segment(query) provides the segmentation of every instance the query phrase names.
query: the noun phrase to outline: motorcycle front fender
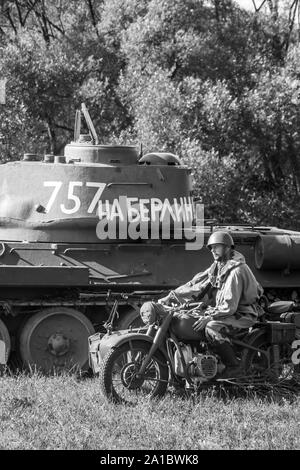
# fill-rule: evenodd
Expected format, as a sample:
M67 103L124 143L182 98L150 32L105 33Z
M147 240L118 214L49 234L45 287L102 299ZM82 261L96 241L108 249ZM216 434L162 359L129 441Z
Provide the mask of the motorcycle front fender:
M100 343L100 348L99 348L102 359L110 349L115 349L120 347L124 344L128 342L139 341L145 341L151 344L153 343L153 338L145 334L132 332L118 331L107 337L106 339L104 336Z
M150 348L153 342L152 337L144 333L136 332L129 330L119 330L109 334L105 334L105 335L98 333L95 334L89 338L89 362L92 369L94 373L98 373L100 369L101 362L109 350L119 348L124 344L128 342L139 341L143 341L149 343Z

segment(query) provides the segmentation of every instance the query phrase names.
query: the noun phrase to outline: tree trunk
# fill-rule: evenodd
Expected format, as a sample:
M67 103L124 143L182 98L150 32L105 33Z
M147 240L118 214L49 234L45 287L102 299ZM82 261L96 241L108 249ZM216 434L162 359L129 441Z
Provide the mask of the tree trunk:
M290 162L292 170L294 183L297 196L299 196L300 194L300 165L296 150L294 144L293 139L291 136L287 135L288 151L288 158Z
M284 174L283 174L281 162L282 158L282 135L281 122L279 117L277 124L275 148L271 153L270 151L270 160L271 170L275 181L278 186L284 177Z
M57 150L58 152L57 145L57 140L55 131L50 118L49 120L48 118L47 124L46 122L49 139L50 145L50 153L54 155L57 155Z
M276 182L275 182L273 173L270 166L270 162L269 157L266 152L263 148L261 152L263 164L265 177L268 183L268 186L273 187L276 185Z

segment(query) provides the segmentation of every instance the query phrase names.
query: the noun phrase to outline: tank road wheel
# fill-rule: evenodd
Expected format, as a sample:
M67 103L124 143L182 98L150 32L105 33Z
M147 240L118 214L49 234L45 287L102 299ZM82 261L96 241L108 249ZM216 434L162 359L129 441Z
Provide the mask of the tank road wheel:
M133 404L140 398L162 396L166 391L168 383L168 367L166 362L161 353L156 352L147 368L143 377L137 377L136 373L149 350L150 346L141 341L137 341L131 345L128 343L118 348L109 350L102 361L99 377L101 390L106 397L115 402Z
M35 314L27 320L20 334L20 352L22 360L26 366L36 368L46 373L55 371L70 370L77 367L83 370L88 369L88 337L95 332L93 325L87 317L80 312L73 309L60 307L45 309Z
M10 354L11 346L11 342L9 333L7 328L3 321L0 318L0 371L3 366L3 365L7 363Z

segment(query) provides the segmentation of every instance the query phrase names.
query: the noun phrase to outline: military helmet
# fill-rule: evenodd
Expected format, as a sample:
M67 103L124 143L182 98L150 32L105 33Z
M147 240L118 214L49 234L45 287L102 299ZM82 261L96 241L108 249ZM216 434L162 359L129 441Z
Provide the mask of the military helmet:
M223 244L229 247L234 248L234 242L230 234L226 231L215 231L215 232L211 234L208 240L207 245L208 248L211 249L211 245L216 244Z

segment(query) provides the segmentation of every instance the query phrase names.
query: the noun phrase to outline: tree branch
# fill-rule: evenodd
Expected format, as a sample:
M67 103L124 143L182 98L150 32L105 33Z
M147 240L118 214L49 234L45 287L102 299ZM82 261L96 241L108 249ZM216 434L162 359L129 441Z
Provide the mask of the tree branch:
M287 52L289 45L290 41L290 37L295 23L295 18L297 10L298 6L299 8L298 2L299 4L298 0L294 0L291 6L289 11L288 28L288 32L286 33L285 42L285 49ZM293 10L294 8L294 12Z
M15 3L14 1L18 14L19 22L22 27L24 27L25 23L23 23L22 13L21 10L19 2L15 0Z
M97 35L99 38L99 33L97 27L97 20L96 15L92 1L93 0L86 0L87 5L89 9L92 21L92 23L95 29Z
M71 132L73 132L74 129L67 126L61 125L54 122L53 121L53 125L57 128L65 130Z
M24 25L29 15L34 8L38 1L38 0L33 1L35 2L26 3L29 4L29 7L26 14L25 13L24 21Z
M5 11L6 16L10 24L13 29L15 34L17 35L17 29L15 25L10 12L10 8L8 6L7 9Z
M252 0L253 5L256 13L259 12L266 2L268 0L262 0L262 2L260 6L258 8L256 5L255 0Z

